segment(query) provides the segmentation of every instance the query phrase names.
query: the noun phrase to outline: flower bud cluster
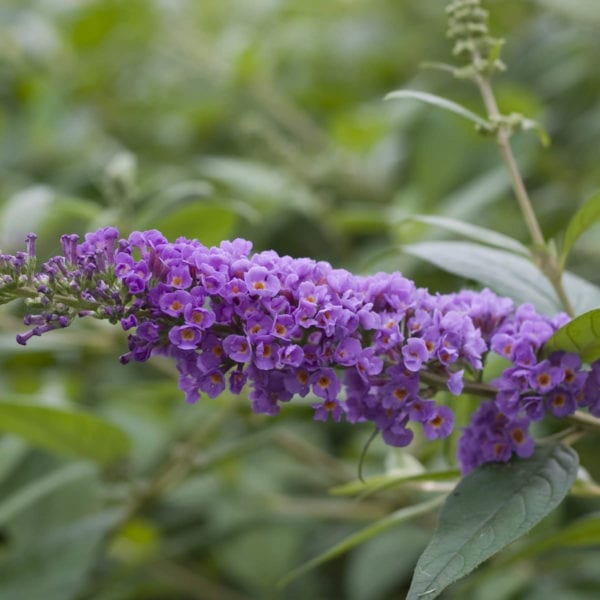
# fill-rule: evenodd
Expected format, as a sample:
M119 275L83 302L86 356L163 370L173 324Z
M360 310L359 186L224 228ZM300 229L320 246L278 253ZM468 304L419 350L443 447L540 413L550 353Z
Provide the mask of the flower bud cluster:
M296 259L269 251L251 254L251 242L239 239L209 248L194 240L182 238L170 243L157 231L135 232L121 241L115 228L105 228L87 235L80 245L76 236L62 236L63 255L48 260L38 272L28 270L26 294L32 297L32 313L24 319L31 331L16 338L23 344L31 337L68 324L77 316L93 316L120 323L129 333L128 350L120 362L143 361L158 353L174 359L179 373L179 385L188 402L196 402L202 392L212 399L227 389L237 395L247 386L254 412L276 415L282 402L312 394L315 419L374 423L388 445L405 446L414 438L411 424L418 424L428 439L447 437L455 427L451 408L432 399L440 389L457 396L464 390L495 398L482 404L459 442L459 459L465 472L487 461L507 461L513 453L528 457L534 449L527 427L548 412L558 417L570 414L579 406L588 406L593 414L599 414L600 364L586 372L575 354L556 353L543 360L539 358L541 346L566 319L563 315L550 319L537 314L529 304L515 309L512 302L487 290L433 296L396 272L361 277L308 258ZM512 363L492 387L481 382L485 356L492 350ZM33 248L26 255L1 259L18 273L17 265L32 260Z

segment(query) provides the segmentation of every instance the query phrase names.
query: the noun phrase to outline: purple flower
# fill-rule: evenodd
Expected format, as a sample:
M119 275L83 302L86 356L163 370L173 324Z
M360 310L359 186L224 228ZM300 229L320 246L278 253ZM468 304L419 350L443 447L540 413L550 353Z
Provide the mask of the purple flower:
M302 365L304 358L304 351L298 344L289 344L280 348L277 365L281 367L298 367Z
M388 445L399 447L404 447L410 444L414 436L413 432L405 426L405 420L400 421L402 422L395 423L386 429L382 430L382 438Z
M216 321L216 315L212 310L201 307L197 307L190 303L185 305L183 315L186 322L196 326L203 330L209 329Z
M202 338L202 332L198 327L191 325L184 325L182 326L174 326L169 332L168 336L171 343L178 348L185 350L197 349Z
M301 368L288 372L284 378L284 383L286 390L293 394L297 394L303 397L309 393L310 389L310 374L305 368Z
M454 395L461 395L464 385L463 377L464 373L464 369L451 374L448 378L447 383L448 390Z
M265 370L272 370L275 366L278 360L279 354L279 349L278 345L267 340L261 340L256 344L254 363L258 369Z
M231 393L239 395L244 387L248 377L246 372L240 369L231 371L229 378L229 386Z
M407 406L411 401L416 400L419 388L419 377L415 375L400 374L393 377L391 381L383 387L384 398L382 404L383 408L396 408L400 406Z
M339 365L346 366L351 366L356 364L360 357L362 352L362 346L359 340L353 337L349 337L341 340L335 349L334 354L334 359Z
M223 341L223 348L228 357L239 363L246 363L252 358L252 350L250 342L247 337L238 335L228 335Z
M168 271L166 283L171 286L180 289L185 289L189 288L192 284L192 279L187 265L180 265Z
M454 416L451 410L446 406L437 406L428 418L423 423L423 430L426 437L430 440L447 437L452 432L454 424Z
M529 423L525 420L518 420L511 423L507 430L512 446L513 451L519 456L523 458L528 458L534 453L534 443L528 432Z
M261 266L254 266L249 271L244 274L244 280L250 294L252 294L264 297L274 297L279 291L281 286L278 278L267 269Z
M337 397L341 389L341 383L333 370L329 368L324 368L312 374L310 381L312 385L312 389L314 394L326 400L336 400Z
M179 290L175 292L166 293L160 297L159 308L166 314L170 316L177 317L183 314L184 310L188 305L192 305L193 299L190 293L182 290Z
M270 333L275 337L286 340L290 340L297 332L297 327L294 318L288 314L281 314L274 319Z
M223 374L220 370L216 370L199 378L198 383L198 389L199 389L207 394L209 398L215 398L223 392L225 388L225 383Z
M327 421L331 417L334 421L339 422L344 412L342 404L338 400L332 399L330 400L324 400L323 402L314 404L311 407L315 409L314 420Z
M577 408L577 403L573 394L565 387L560 386L547 395L547 404L548 410L554 417L561 418L574 413Z
M414 372L419 371L423 363L429 359L429 353L425 341L420 338L410 338L402 348L403 361L405 366L409 371Z
M528 379L529 384L534 391L542 394L547 392L559 385L564 380L564 370L558 367L552 366L550 362L546 360L538 364L529 372Z

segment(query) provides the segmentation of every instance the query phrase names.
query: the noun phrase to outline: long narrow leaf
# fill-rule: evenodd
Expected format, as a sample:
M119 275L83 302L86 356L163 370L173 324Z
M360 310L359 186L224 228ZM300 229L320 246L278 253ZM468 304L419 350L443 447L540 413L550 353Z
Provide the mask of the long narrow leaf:
M126 434L116 426L90 413L74 410L14 402L0 402L0 431L17 435L34 445L53 451L106 464L126 454L129 448L129 440Z
M531 302L543 314L553 315L562 310L560 303L551 285L535 265L524 257L500 249L487 247L480 244L454 241L430 241L403 246L403 251L433 264L453 274L480 282L500 294L508 296L520 303ZM563 282L572 303L578 314L600 306L600 288L585 280L569 272L564 272Z
M600 545L600 514L594 513L578 520L564 528L541 539L539 539L521 548L514 554L509 557L498 566L502 566L535 556L547 550L552 550L563 547L584 547Z
M416 215L409 217L409 220L425 223L463 236L477 242L507 250L526 257L530 256L529 249L517 240L508 236L492 230L474 225L461 220L435 215Z
M359 544L376 536L402 523L434 510L445 500L445 494L419 504L401 509L393 513L356 533L349 536L325 552L292 571L279 582L279 586L284 587L293 580L322 564L346 552Z
M427 261L453 274L480 282L500 294L508 296L520 303L532 302L541 313L551 315L560 311L560 305L550 284L533 263L521 256L508 252L474 243L451 241L431 241L404 246L402 251Z
M384 100L405 99L414 99L443 109L465 118L470 121L483 128L488 128L490 123L475 113L452 101L442 97L429 93L412 90L397 90L386 95Z
M450 469L445 471L420 473L409 475L399 475L389 474L372 477L363 482L358 480L333 487L329 490L331 494L337 496L356 495L360 494L362 497L406 483L421 482L426 483L453 480L457 479L460 475L460 471L456 469Z
M35 480L2 500L0 504L0 527L19 513L27 509L36 502L70 483L79 479L88 478L93 471L89 464L79 463L72 463L53 471L41 478Z
M600 191L585 202L583 206L578 210L569 223L565 234L560 259L561 269L565 264L569 254L573 246L579 237L587 230L600 220Z

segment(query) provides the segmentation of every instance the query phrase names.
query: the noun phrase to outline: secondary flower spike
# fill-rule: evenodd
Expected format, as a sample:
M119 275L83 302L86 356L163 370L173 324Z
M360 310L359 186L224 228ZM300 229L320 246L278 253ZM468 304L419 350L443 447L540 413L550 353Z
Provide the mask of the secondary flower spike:
M471 394L483 389L480 379L486 355L491 351L506 357L512 365L485 392L496 396L480 405L459 441L459 460L464 472L488 461L507 461L514 453L526 457L534 451L528 425L548 412L559 418L573 413L578 406L587 406L593 414L600 415L600 363L585 371L577 355L558 353L540 361L539 349L568 318L563 314L550 318L537 314L530 304L515 308L512 302L487 290L443 295L428 293L397 272L358 276L321 261L279 255L271 250L252 254L251 242L239 239L208 248L196 240L181 238L169 243L159 231L134 232L126 239L120 239L116 228L108 227L86 235L82 244L75 235L62 236L63 255L52 258L36 269L34 235L28 236L27 253L0 256L1 298L26 297L31 311L24 323L32 328L16 340L24 345L31 337L68 325L77 317L92 316L118 323L129 332L128 351L120 362L143 361L158 353L176 360L180 387L188 402L196 402L202 392L213 399L227 388L236 395L247 389L254 412L277 414L281 403L313 392L315 419L374 423L388 445L405 446L414 438L411 423L419 425L428 440L448 436L454 429L452 409L432 399L440 389L457 396L466 388Z

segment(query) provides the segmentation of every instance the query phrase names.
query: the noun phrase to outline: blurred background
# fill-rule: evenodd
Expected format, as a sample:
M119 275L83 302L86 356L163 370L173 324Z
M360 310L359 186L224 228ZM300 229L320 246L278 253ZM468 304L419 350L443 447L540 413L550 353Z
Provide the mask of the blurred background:
M252 240L255 249L323 259L358 273L397 269L429 289L444 292L474 286L402 252L403 245L448 235L409 217L419 214L441 215L489 227L529 243L494 144L457 117L410 100L383 102L386 93L404 87L443 95L481 113L477 89L444 73L421 67L424 61L451 62L442 0L5 0L0 5L0 246L5 253L22 249L26 233L36 230L42 258L60 252L59 235L115 224L122 234L157 227L168 237L191 236L208 245L239 236ZM126 334L102 323L84 322L18 348L13 336L22 329L22 306L0 311L0 402L25 404L69 412L85 411L127 435L131 448L120 461L103 461L97 448L112 441L90 435L89 457L81 446L82 430L68 423L55 440L42 420L22 425L23 436L0 436L0 599L56 600L300 598L374 600L404 597L416 559L431 535L435 514L383 533L280 589L274 584L289 571L360 528L424 497L422 488L406 486L360 500L328 493L333 486L356 479L359 457L371 431L365 427L311 422L310 400L291 404L275 419L250 414L246 399L224 396L188 407L177 389L173 365L159 360L122 367L117 358L126 349ZM503 56L509 69L494 81L501 109L538 119L553 140L546 149L532 133L516 136L514 147L546 236L555 237L579 205L600 186L600 35L600 4L594 0L489 0L492 32L508 39ZM598 550L587 551L542 555L499 572L493 565L443 596L481 599L598 598ZM364 462L366 475L455 467L451 444L424 444L418 437L408 453L373 443ZM571 270L599 284L597 230L584 235L570 264ZM547 528L595 506L591 500L572 500L543 525ZM597 448L589 444L581 450L592 457Z

